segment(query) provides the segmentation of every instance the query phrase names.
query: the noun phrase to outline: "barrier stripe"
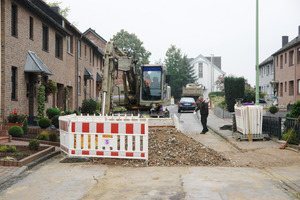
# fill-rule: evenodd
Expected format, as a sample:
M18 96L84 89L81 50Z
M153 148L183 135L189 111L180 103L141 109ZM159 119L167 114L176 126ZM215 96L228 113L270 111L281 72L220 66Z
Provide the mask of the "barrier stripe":
M145 134L145 124L141 124L141 134Z
M111 156L119 156L119 153L117 152L111 152Z
M82 155L89 155L89 151L82 151Z
M133 124L126 124L126 134L133 134Z
M90 132L89 127L90 124L88 123L82 123L82 132L85 133L89 133Z

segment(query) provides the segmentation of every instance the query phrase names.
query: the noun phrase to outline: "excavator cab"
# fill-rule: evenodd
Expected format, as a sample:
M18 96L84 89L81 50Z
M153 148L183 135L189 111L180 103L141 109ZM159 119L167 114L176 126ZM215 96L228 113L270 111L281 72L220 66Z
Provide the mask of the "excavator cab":
M157 66L142 66L142 95L141 97L143 101L158 101L162 99L162 69L161 65Z

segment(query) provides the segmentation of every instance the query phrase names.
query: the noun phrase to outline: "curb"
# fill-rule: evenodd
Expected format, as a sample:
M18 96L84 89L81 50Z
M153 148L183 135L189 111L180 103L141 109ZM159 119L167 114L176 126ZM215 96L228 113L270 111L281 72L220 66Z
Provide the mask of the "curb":
M60 150L56 151L55 151L48 154L23 166L21 167L11 175L4 178L0 180L0 186L12 179L16 178L21 174L26 171L26 170L31 169L35 166L59 154L60 154Z

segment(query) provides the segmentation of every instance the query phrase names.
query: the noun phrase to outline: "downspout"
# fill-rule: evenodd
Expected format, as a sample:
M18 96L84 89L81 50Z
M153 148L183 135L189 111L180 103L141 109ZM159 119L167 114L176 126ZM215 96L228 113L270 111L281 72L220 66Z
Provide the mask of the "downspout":
M83 35L82 33L79 39L78 38L77 47L77 97L76 110L79 111L79 94L80 90L78 89L80 89L79 74L79 60L81 48L80 49L81 45L81 40L83 36Z

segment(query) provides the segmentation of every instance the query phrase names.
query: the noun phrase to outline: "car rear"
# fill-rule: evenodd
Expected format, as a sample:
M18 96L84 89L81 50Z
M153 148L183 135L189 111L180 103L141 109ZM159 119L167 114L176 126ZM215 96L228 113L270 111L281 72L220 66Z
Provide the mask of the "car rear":
M195 102L194 98L187 97L182 97L180 100L179 104L178 102L178 112L185 111L191 111L195 110L196 106L196 102Z

